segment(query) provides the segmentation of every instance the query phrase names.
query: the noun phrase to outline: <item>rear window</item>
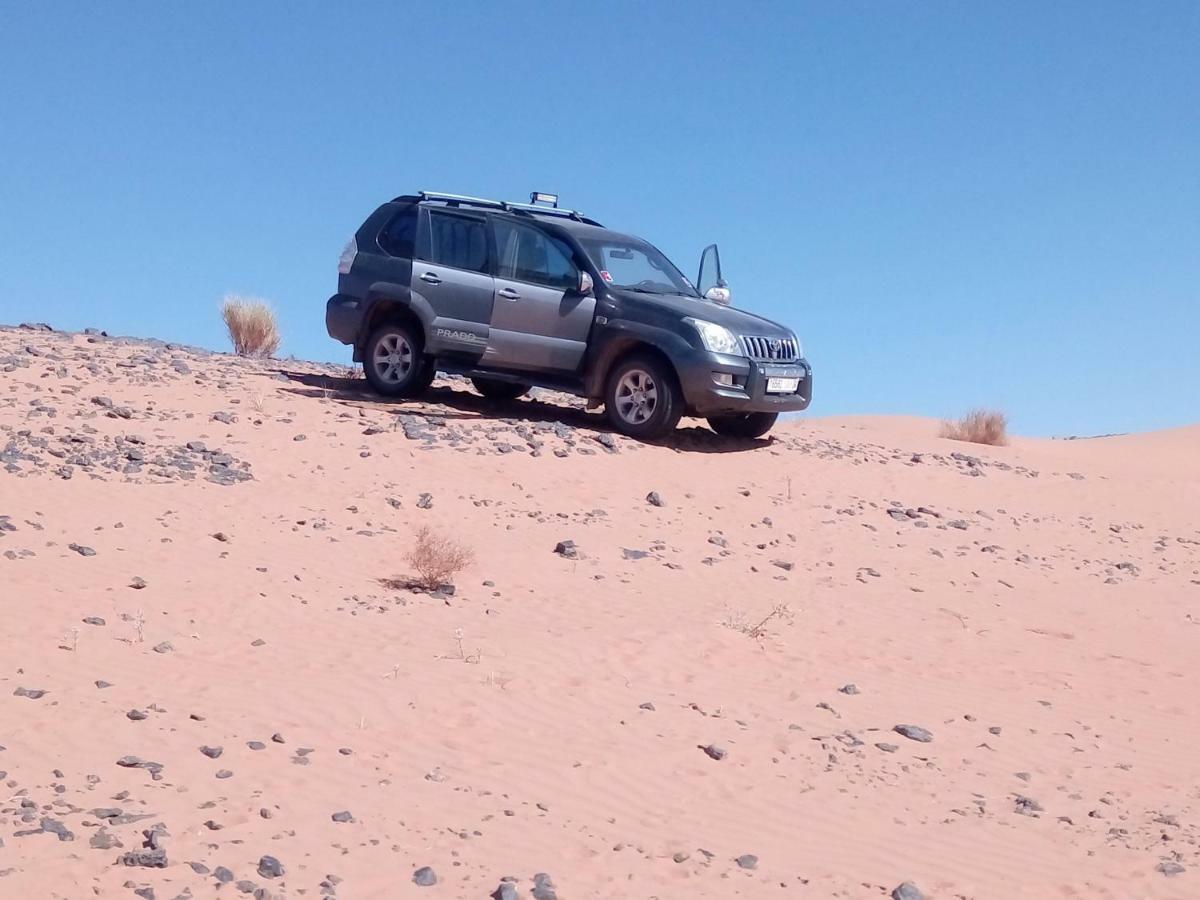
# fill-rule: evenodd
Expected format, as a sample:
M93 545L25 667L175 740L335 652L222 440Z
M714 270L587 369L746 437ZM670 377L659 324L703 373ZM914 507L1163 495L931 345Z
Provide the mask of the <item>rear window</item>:
M379 236L378 241L381 248L391 256L409 259L413 259L417 222L417 209L414 205L403 209L389 221Z
M430 210L429 261L451 267L484 273L488 272L488 243L485 219Z

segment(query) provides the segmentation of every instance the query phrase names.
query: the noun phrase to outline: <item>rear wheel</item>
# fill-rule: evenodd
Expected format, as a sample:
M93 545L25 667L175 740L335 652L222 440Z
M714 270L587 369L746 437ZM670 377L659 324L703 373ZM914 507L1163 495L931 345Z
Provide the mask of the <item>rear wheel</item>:
M683 400L675 375L669 366L655 357L638 355L625 360L614 367L609 374L605 397L607 418L616 430L630 437L645 440L653 440L664 436L674 430L683 412Z
M517 383L485 378L471 378L472 383L476 390L485 398L497 401L512 401L522 396L529 390L530 386L526 384Z
M368 382L377 393L392 397L413 397L425 390L433 380L433 368L422 354L423 342L419 328L406 322L388 322L376 328L368 338L363 353L364 373Z
M708 417L709 425L717 434L728 437L751 438L761 437L768 433L774 425L778 417L778 413L764 413L760 412Z

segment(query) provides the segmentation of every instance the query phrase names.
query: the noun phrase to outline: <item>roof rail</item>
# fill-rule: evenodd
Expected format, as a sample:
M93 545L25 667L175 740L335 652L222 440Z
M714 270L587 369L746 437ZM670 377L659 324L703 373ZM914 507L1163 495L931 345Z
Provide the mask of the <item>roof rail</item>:
M499 201L462 195L428 191L419 191L418 198L422 201L440 201L452 206L469 206L517 212L529 215L533 214L564 217L583 223L602 227L599 222L585 216L579 211L526 203L517 203L505 201Z

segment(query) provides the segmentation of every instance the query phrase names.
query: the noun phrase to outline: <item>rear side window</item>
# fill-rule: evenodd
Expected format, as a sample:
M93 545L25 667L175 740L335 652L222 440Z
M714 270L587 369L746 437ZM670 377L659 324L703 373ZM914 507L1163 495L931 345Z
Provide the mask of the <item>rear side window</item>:
M486 225L483 219L430 210L429 260L435 263L461 269L484 273L488 272L488 246Z
M378 243L383 250L391 256L409 259L413 259L417 224L417 209L414 205L403 209L389 221L379 236Z
M563 242L535 228L500 219L494 219L497 252L498 256L497 277L566 290L578 285L578 270L573 261L571 248Z

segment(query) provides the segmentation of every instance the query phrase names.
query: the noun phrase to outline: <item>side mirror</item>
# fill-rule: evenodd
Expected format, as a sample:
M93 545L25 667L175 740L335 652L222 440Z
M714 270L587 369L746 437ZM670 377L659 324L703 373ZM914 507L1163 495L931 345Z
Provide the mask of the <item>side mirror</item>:
M704 298L721 305L729 305L731 301L731 292L728 287L722 286L712 286L704 294Z
M592 295L594 288L594 283L592 278L588 272L581 270L579 274L578 287L578 291L581 295L585 296Z

